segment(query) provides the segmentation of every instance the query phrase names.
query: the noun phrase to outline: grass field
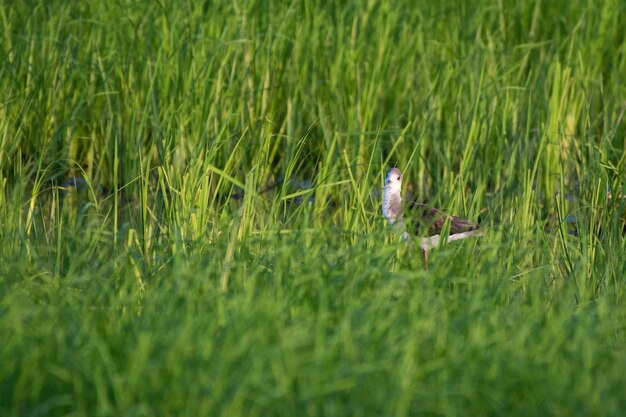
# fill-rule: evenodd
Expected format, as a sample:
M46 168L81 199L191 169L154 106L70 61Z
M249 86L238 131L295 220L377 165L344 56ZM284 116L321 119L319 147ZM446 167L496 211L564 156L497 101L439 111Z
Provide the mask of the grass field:
M0 5L0 416L622 416L626 407L626 200L619 197L626 192L626 5L623 0L426 2L368 0L94 1L27 0ZM411 193L447 211L486 224L486 237L447 244L431 252L428 270L421 257L387 228L380 209L384 172L393 165L403 169Z

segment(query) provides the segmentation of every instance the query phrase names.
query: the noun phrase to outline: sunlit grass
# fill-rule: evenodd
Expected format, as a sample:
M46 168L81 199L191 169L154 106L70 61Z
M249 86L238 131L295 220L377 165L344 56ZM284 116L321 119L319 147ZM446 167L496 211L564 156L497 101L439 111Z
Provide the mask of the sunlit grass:
M283 416L544 415L621 415L626 406L625 294L624 101L626 94L625 6L620 2L428 2L260 1L235 2L11 2L0 6L0 89L0 358L0 416L268 415ZM420 254L387 229L380 209L383 174L392 165L405 171L406 191L447 211L485 224L486 237L448 244L431 252L427 271Z

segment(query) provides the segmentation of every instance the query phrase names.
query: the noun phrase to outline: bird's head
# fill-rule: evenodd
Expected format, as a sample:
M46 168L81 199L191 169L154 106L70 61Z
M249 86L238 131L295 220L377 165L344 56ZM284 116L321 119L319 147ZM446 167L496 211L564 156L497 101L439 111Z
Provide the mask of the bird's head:
M385 182L385 188L392 190L400 190L402 182L402 174L399 169L394 167L387 171Z

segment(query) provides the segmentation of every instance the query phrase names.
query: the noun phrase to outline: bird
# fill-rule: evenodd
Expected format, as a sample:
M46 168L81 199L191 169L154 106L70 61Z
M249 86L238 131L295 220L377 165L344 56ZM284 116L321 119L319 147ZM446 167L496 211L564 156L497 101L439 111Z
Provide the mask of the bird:
M409 230L418 237L419 246L424 253L426 269L428 266L428 256L429 250L437 246L441 240L440 236L445 224L449 222L449 234L447 241L461 240L470 237L479 237L484 235L484 230L480 229L480 225L454 216L449 215L440 210L412 200L408 201L403 200L401 193L403 175L399 168L393 167L387 171L383 195L382 213L390 225L404 230L408 222ZM405 229L402 234L402 241L409 239L409 234Z

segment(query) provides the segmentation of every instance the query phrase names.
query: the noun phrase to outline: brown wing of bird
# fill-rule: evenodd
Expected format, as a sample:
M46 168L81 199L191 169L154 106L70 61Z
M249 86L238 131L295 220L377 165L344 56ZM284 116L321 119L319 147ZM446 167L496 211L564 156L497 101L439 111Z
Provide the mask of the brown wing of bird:
M439 210L417 202L409 202L407 207L409 211L409 218L413 225L414 232L418 235L427 233L431 235L436 235L441 233L445 223L449 220L450 224L450 234L460 233L475 230L480 227L478 224L453 216L447 214Z

